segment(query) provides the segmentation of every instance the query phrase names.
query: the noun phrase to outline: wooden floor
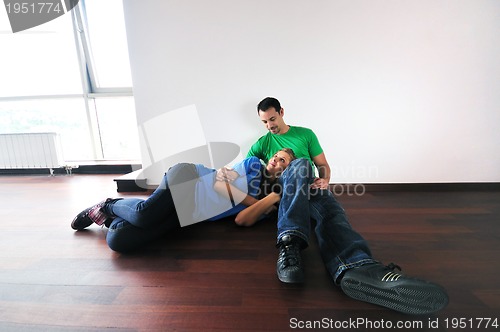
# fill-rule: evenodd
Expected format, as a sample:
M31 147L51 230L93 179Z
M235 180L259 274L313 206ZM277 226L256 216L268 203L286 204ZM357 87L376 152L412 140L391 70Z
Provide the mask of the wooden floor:
M263 223L251 228L240 228L229 222L202 223L184 228L134 255L124 256L111 251L105 243L106 229L93 225L87 231L75 232L69 227L74 214L106 197L135 196L116 193L116 186L111 175L74 175L70 176L20 176L0 177L0 331L190 331L278 331L297 330L319 321L324 328L356 321L359 325L337 330L367 331L381 324L415 324L414 331L452 331L453 318L466 319L465 324L476 327L480 318L497 318L500 325L500 192L382 192L338 197L346 210L354 227L368 239L376 258L386 263L394 262L400 265L404 272L440 283L449 291L450 303L446 309L432 317L410 317L348 298L330 280L325 271L315 243L303 252L307 281L301 286L281 284L276 277L275 223Z

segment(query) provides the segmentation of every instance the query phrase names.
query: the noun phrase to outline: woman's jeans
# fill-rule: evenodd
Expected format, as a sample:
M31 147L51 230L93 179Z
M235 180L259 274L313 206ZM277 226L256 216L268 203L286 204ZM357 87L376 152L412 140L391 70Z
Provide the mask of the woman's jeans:
M127 198L113 201L105 205L105 212L116 217L109 227L106 239L109 246L112 250L123 252L128 252L139 248L159 238L172 230L180 227L174 203L169 185L174 185L179 183L194 182L189 180L197 178L198 174L194 165L186 163L181 163L170 168L163 178L161 183L151 196L145 200L136 198ZM187 207L195 207L194 198L195 190L194 183L192 188L186 188L183 201Z
M311 189L310 186L314 178L313 170L309 161L305 159L295 159L283 173L279 180L281 185L282 195L278 211L278 242L285 234L298 236L308 245L312 218L316 221L315 231L321 255L327 269L334 281L338 284L341 276L347 269L375 262L372 258L367 242L350 225L344 210L334 197L331 191L319 189Z

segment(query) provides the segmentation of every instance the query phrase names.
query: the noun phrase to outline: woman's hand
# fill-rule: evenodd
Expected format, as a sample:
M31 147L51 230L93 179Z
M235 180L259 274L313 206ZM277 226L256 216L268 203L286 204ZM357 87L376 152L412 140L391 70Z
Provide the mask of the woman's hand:
M231 168L224 167L219 169L218 168L216 175L216 180L219 181L223 181L232 182L238 178L239 176L239 174Z

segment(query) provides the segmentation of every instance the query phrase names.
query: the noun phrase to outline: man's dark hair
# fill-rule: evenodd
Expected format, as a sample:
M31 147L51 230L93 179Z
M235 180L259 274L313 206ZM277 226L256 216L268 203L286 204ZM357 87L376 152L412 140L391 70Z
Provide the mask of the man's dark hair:
M281 107L280 103L276 98L270 97L265 97L257 106L257 112L262 111L266 111L270 108L272 107L273 108L279 113L281 112Z

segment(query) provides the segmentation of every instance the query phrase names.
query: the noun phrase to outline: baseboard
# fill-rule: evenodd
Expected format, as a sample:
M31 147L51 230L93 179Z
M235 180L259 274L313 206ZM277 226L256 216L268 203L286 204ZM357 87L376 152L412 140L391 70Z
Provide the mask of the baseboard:
M155 188L150 188L147 183L147 179L141 176L143 170L136 170L136 171L129 173L123 175L114 179L117 185L117 192L142 192Z
M70 168L66 168L62 167L53 169L53 175L65 175L69 173L74 174L126 174L132 172L132 170L140 167L140 165L122 164L124 165L116 164L107 164L85 165L78 165L76 164ZM27 168L25 169L0 169L0 175L50 175L50 168Z
M500 182L457 182L455 183L381 183L359 184L330 184L330 190L336 194L350 194L357 195L368 192L434 192L457 191L500 191ZM141 192L154 189L156 186L147 185L147 179L143 178L139 178L141 173L140 170L120 176L114 180L117 184L117 192Z
M464 191L500 191L500 182L456 182L452 183L381 183L359 184L330 184L330 188L334 193L342 190L346 191L350 190L353 192L358 192L362 191L367 192L426 192Z

